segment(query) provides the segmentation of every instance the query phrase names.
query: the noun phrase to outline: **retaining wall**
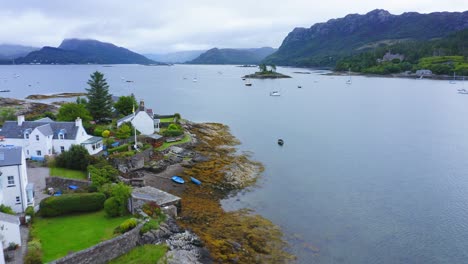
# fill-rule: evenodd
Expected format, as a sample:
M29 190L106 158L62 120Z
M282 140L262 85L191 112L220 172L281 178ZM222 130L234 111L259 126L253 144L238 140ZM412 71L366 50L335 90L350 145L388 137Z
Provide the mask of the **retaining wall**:
M131 250L138 245L140 235L139 233L144 223L140 223L139 225L132 230L117 237L100 243L94 246L84 250L70 254L65 257L49 263L54 264L67 264L71 263L76 264L98 264L105 263L109 262L109 261L129 252Z

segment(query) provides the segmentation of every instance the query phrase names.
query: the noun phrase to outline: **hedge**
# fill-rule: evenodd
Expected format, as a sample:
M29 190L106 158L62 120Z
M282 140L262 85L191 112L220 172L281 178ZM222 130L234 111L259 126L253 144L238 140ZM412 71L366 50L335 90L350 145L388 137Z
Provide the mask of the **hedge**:
M86 212L97 211L103 208L104 203L106 199L105 195L102 193L76 193L74 194L66 194L59 196L55 196L49 197L45 199L40 202L40 215L46 217L57 216L71 213L80 212Z
M110 154L117 151L122 152L128 151L128 144L126 144L113 148L109 149L108 152Z

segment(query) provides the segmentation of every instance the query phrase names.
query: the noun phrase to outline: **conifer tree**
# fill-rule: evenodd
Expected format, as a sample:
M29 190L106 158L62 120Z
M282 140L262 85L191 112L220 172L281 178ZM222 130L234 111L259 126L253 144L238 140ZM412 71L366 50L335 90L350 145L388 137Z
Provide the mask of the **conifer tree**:
M87 83L90 87L85 90L89 93L87 94L88 101L87 106L88 110L95 120L100 120L104 118L110 118L112 114L112 107L113 103L112 100L112 96L109 92L109 86L106 81L104 77L103 73L96 71L91 75L91 79Z

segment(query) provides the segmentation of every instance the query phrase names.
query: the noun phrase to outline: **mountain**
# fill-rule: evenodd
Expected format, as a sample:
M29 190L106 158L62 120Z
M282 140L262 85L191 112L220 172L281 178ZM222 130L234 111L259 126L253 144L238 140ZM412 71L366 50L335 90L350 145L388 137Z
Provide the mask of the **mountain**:
M156 62L145 57L139 54L122 47L119 47L113 44L102 42L95 40L65 39L58 48L49 47L45 47L37 51L33 51L24 57L17 59L16 63L30 63L53 64L155 64Z
M9 60L16 59L16 58L24 56L31 52L40 49L35 47L26 46L11 44L0 44L0 59L3 60Z
M163 54L142 54L145 56L150 59L161 62L168 63L184 63L192 60L196 58L201 54L205 52L207 50L194 50L192 51L185 51L175 52Z
M262 47L264 48L241 49L222 49L214 48L207 51L195 59L188 63L195 64L258 64L266 57L276 51L276 49L269 47Z
M414 12L404 13L400 15L392 15L387 10L376 9L364 15L351 14L339 19L332 19L325 23L318 23L309 28L295 28L284 40L278 51L266 58L264 62L282 65L307 66L332 66L341 58L378 46L382 43L408 39L415 40L424 40L443 37L453 32L468 28L468 11L462 12L439 12L427 14L421 14Z

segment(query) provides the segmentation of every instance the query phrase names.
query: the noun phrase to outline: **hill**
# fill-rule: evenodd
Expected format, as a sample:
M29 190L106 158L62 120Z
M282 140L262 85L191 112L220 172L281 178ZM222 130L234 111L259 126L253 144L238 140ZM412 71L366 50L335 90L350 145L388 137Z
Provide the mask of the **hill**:
M273 53L276 49L269 47L262 47L264 48L241 49L222 49L214 48L207 51L188 63L195 64L259 64L264 58Z
M332 19L325 23L318 23L309 28L295 28L284 40L278 51L266 58L264 62L280 65L303 66L334 66L338 60L346 56L362 52L367 49L375 47L383 43L394 42L400 40L425 40L443 37L468 27L468 11L462 13L458 12L441 12L426 14L421 14L414 12L404 13L400 15L392 15L387 10L376 9L364 15L351 14L339 19Z
M17 59L16 63L30 63L53 64L154 64L157 63L139 54L122 47L119 47L113 44L102 42L95 40L65 39L58 48L49 47L45 47L37 51L33 51L24 57Z
M9 60L16 59L16 58L24 56L31 52L39 49L39 48L27 46L11 44L0 44L0 60Z
M194 50L192 51L184 51L176 52L161 54L142 54L145 56L150 59L161 62L166 63L184 63L192 60L196 58L201 54L205 52L207 50Z

